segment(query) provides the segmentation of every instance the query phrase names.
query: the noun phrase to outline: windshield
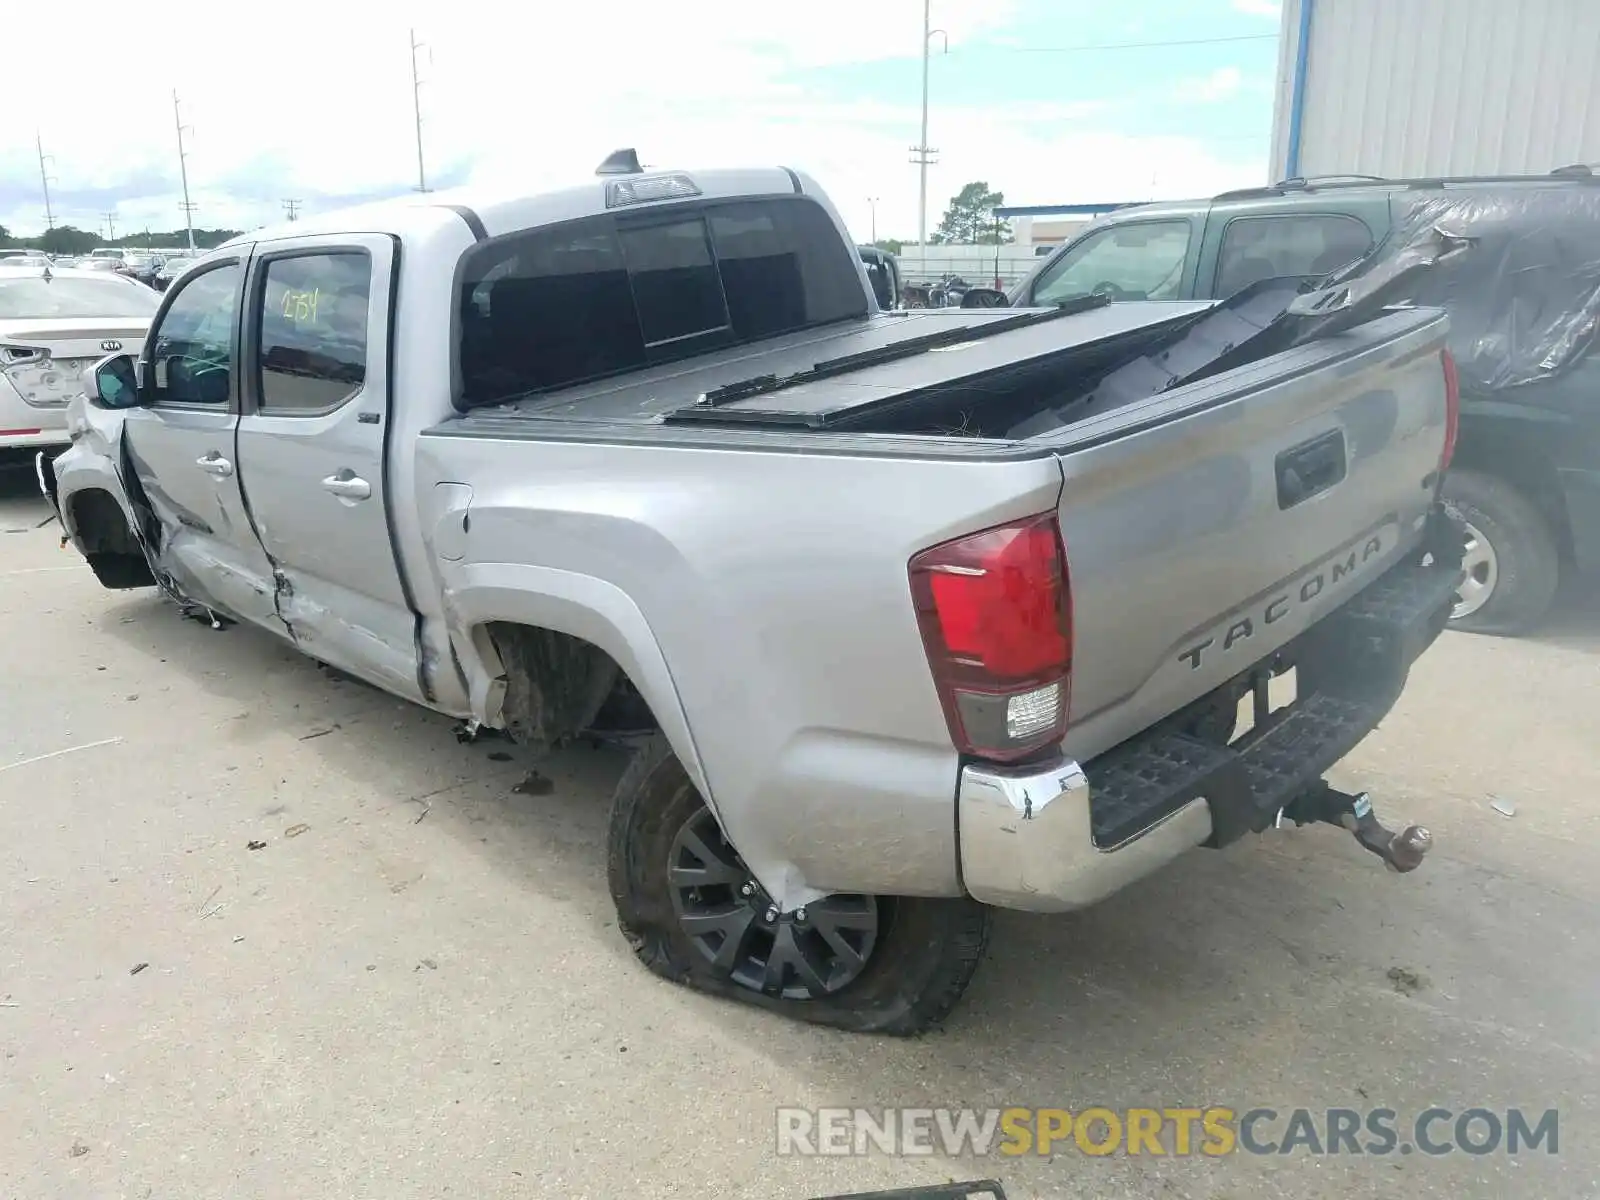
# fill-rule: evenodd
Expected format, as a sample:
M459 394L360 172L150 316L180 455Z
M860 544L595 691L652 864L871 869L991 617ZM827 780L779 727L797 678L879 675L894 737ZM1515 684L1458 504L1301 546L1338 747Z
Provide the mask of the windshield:
M1033 290L1033 304L1050 305L1093 294L1103 294L1117 300L1166 300L1177 299L1191 234L1188 220L1145 221L1116 225L1086 235L1041 272Z
M101 317L140 317L153 315L161 297L153 290L116 279L81 278L74 279L59 277L49 280L39 277L0 280L0 318L23 319Z

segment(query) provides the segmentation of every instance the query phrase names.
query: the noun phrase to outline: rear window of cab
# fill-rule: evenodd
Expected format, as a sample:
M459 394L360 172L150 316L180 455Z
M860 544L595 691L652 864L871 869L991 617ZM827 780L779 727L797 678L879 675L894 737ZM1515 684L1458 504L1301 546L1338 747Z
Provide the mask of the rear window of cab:
M825 208L804 197L777 197L600 216L530 230L483 244L467 258L458 295L461 408L487 405L773 336L867 315L868 307L854 248L845 242Z

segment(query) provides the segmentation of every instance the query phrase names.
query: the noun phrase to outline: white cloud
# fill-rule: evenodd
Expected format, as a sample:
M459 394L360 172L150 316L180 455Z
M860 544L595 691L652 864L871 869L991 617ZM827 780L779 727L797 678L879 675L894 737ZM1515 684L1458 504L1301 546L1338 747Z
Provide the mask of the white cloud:
M1210 103L1230 98L1239 92L1244 82L1243 72L1238 67L1226 66L1215 70L1202 78L1180 81L1173 87L1173 97L1177 100L1194 103Z
M57 55L13 55L0 76L0 188L0 223L30 229L41 224L33 130L44 135L58 194L105 197L57 219L97 229L101 210L115 208L121 229L179 225L172 87L180 89L189 135L189 173L199 224L247 227L278 219L281 198L302 198L310 212L322 196L402 191L416 181L408 25L427 46L422 61L425 149L432 182L454 171L535 190L586 175L614 147L636 145L647 162L693 166L776 161L807 170L822 182L861 237L869 231L868 195L876 197L879 235L915 235L917 170L908 160L920 118L914 92L898 104L846 102L807 94L790 74L797 69L918 57L922 7L913 0L810 0L799 8L731 0L695 0L694 4L562 5L496 6L488 0L395 0L379 19L357 0L322 0L312 32L299 22L259 20L221 7L198 27L178 0L144 0L140 24L164 31L158 53L136 55L115 73L64 65ZM1169 195L1198 194L1259 180L1265 172L1265 147L1242 147L1231 160L1192 138L1122 136L1104 104L1033 103L971 107L941 101L941 76L958 68L954 56L934 59L930 141L941 153L929 174L929 227L962 183L984 178L1015 204L1147 197L1156 174ZM935 16L953 45L1006 31L1014 0L937 0Z
M1281 15L1281 0L1233 0L1232 6L1236 11L1247 14L1277 20Z

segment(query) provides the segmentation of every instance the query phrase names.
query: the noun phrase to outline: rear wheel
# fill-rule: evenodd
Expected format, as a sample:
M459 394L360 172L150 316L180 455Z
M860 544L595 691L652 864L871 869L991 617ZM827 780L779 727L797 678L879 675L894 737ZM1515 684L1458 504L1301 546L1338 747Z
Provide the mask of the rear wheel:
M943 1019L954 1007L973 976L987 942L988 910L972 900L833 895L782 914L729 843L663 736L657 733L643 746L619 783L609 829L609 876L620 927L642 962L662 977L800 1019L852 1030L904 1035L918 1033Z
M1451 618L1452 627L1468 631L1507 635L1523 633L1535 626L1548 611L1559 583L1560 561L1554 535L1546 518L1526 496L1501 478L1479 472L1452 470L1445 478L1442 497L1446 508L1466 526L1463 566L1466 576Z

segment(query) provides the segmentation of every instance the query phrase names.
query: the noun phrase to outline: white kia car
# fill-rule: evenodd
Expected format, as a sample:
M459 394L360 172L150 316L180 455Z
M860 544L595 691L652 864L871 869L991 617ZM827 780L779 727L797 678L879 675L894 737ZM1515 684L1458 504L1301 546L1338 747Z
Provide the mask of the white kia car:
M0 259L0 451L67 445L66 404L83 391L80 376L107 354L120 352L137 355L161 297L149 287L115 273L46 267L9 267Z

